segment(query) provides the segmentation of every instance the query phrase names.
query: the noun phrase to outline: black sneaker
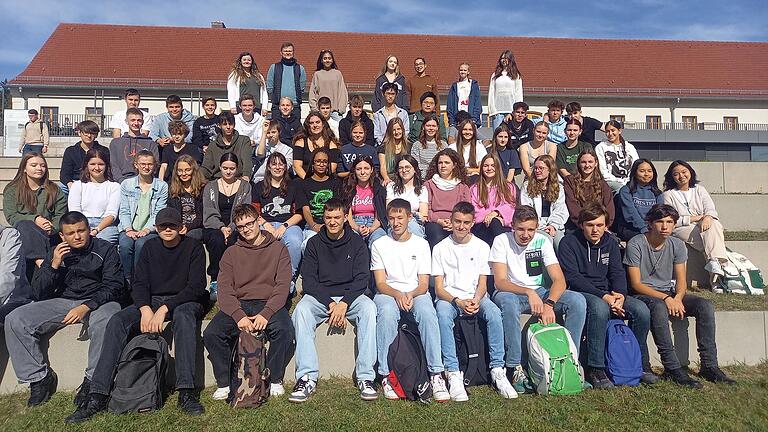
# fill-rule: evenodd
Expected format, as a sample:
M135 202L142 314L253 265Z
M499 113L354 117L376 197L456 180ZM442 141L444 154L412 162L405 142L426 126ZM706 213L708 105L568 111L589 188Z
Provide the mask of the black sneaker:
M108 401L108 396L95 393L87 395L87 399L83 406L78 406L77 410L71 415L65 419L65 423L79 423L87 420L99 413L106 410Z
M642 384L651 385L655 384L659 381L659 377L655 374L649 369L644 369L641 378L641 382Z
M187 414L192 415L200 415L204 413L204 409L203 405L199 402L199 398L197 392L193 389L180 389L178 397L178 406L180 410Z
M592 385L594 389L610 389L615 388L613 384L606 375L604 369L598 368L591 368L587 375L587 381Z
M715 366L716 367L703 368L700 370L699 375L702 378L708 381L715 383L723 383L731 385L737 384L737 382L731 378L726 375L719 367Z
M704 386L698 381L690 377L686 371L681 366L681 368L665 371L662 377L671 381L679 385L695 389L700 389Z
M30 384L30 396L27 403L27 407L35 407L47 402L56 391L58 380L56 373L50 368L48 374L40 381Z
M73 402L75 407L79 409L84 407L88 403L90 391L91 381L86 377L78 388L75 396Z

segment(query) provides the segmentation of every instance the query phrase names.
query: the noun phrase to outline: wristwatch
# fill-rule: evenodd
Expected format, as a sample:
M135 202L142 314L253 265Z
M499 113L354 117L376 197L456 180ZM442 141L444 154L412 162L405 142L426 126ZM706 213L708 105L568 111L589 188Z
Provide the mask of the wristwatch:
M282 226L286 228L286 229L290 227L290 225L286 222L285 222L281 225L284 225Z
M544 302L544 304L551 306L553 308L555 307L556 303L555 301L549 298L547 298Z

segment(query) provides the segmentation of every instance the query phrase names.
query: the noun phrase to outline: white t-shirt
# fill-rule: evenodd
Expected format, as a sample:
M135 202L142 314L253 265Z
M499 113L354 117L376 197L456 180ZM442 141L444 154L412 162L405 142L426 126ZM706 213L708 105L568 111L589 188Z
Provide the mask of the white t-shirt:
M127 109L123 109L114 113L110 121L109 126L112 129L120 129L122 135L123 134L129 131L129 127L126 121L126 113ZM150 125L151 127L152 117L147 109L141 109L144 113L144 122L141 130L145 130L149 131Z
M554 264L559 264L551 241L544 235L537 232L534 237L526 247L519 246L514 238L514 233L506 233L495 237L488 261L506 264L508 280L516 285L530 289L536 289L543 286L543 275L545 271L545 267Z
M431 267L431 256L428 242L419 236L411 234L409 239L404 242L396 241L389 235L381 237L374 242L371 249L371 270L386 270L386 283L394 289L405 293L415 290L418 286L418 275L429 275Z
M422 186L421 193L417 195L414 188L408 189L406 187L404 193L399 195L395 193L394 187L394 183L389 183L386 188L387 193L386 198L387 202L397 198L405 199L407 201L411 204L411 211L414 213L418 212L420 203L428 203L428 193L426 187Z
M482 160L487 154L487 150L481 142L476 140L475 143L476 151L475 160L478 167L479 167ZM465 162L466 167L470 167L470 159L469 161L471 146L465 146L462 157ZM447 147L457 152L457 143L455 141Z
M263 131L264 118L258 113L254 112L252 121L249 122L244 119L242 113L235 115L235 128L238 132L241 135L249 137L255 145L258 145Z
M457 96L458 100L457 105L457 111L464 111L469 112L469 98L471 90L471 84L470 80L465 80L457 82Z
M431 271L433 276L444 276L444 288L452 296L465 300L473 298L477 290L479 275L490 275L491 271L488 262L488 258L490 254L490 248L485 242L474 236L465 244L459 244L454 241L452 236L448 236L435 246L432 253L432 266Z
M112 181L105 181L101 183L91 182L82 183L79 179L71 185L68 197L68 209L71 211L78 211L82 213L87 217L93 217L102 218L108 216L118 217L121 196L120 189L120 184Z

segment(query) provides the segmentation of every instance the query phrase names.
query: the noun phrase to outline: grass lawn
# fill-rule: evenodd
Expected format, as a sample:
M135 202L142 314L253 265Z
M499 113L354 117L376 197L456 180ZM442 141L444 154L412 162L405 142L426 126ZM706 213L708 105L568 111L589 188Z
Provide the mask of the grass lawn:
M693 288L689 288L689 292L698 296L706 298L710 300L714 303L716 310L721 311L764 311L768 310L768 295L753 295L731 294L715 294L708 290ZM765 429L768 430L768 424Z
M315 396L303 405L290 404L285 397L269 400L267 404L256 410L232 410L223 402L210 400L211 389L206 389L202 397L207 412L199 417L189 417L178 411L174 395L159 413L122 415L102 414L82 425L66 427L62 420L73 411L72 393L58 393L44 406L33 409L25 408L27 393L0 396L0 424L4 431L82 430L87 431L349 431L446 431L463 430L494 431L498 430L539 431L551 430L628 431L660 430L669 431L745 431L768 430L768 363L753 367L735 366L725 369L740 383L736 386L706 384L703 390L687 390L663 381L654 387L622 388L609 391L587 391L580 395L564 397L545 397L526 395L516 400L501 400L492 388L484 387L471 388L470 402L422 405L415 402L378 400L373 402L359 400L357 390L350 381L338 379L321 381Z

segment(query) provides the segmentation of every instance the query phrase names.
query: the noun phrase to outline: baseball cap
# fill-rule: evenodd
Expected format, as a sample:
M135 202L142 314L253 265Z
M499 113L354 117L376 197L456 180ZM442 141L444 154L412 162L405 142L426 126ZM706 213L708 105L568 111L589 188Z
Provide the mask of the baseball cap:
M180 212L176 209L167 207L159 211L155 219L155 225L158 226L167 225L182 226L182 218Z

